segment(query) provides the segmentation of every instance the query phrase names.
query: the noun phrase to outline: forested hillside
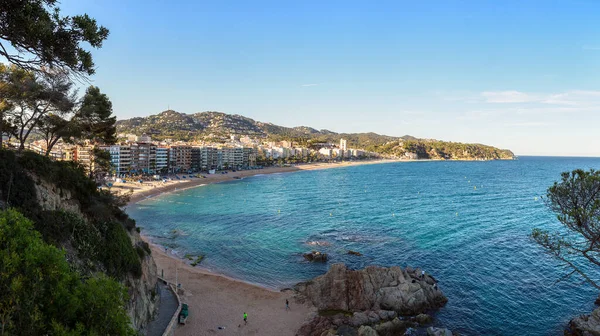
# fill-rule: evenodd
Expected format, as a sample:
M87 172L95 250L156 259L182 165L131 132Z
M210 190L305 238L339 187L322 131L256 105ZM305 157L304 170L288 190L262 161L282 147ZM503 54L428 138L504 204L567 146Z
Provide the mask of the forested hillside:
M169 139L186 141L203 140L218 140L233 135L256 137L274 141L291 141L300 146L310 146L316 143L338 143L341 138L347 139L349 147L371 151L392 157L404 157L416 155L420 159L511 159L514 155L511 151L480 144L466 144L427 139L420 139L407 135L401 137L382 135L373 132L365 133L338 133L327 130L319 130L306 126L302 126L290 128L269 123L264 123L239 115L232 115L219 112L201 112L193 114L186 114L170 110L154 115L117 121L118 133L149 134L155 139Z

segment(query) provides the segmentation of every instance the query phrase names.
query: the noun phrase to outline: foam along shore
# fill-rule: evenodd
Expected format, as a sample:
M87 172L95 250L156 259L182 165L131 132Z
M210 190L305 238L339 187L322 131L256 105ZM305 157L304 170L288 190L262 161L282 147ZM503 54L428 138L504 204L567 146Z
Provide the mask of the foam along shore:
M297 302L292 291L275 291L219 275L212 274L199 268L192 267L181 260L165 253L161 247L151 244L152 255L157 265L158 273L163 274L166 280L175 283L176 277L184 290L181 300L189 306L189 317L185 325L179 325L175 331L175 335L252 335L275 336L295 335L300 328L316 310L308 303ZM243 317L244 312L248 314L248 323L244 324ZM290 309L286 311L286 298L290 304Z
M334 163L320 163L302 164L285 167L269 167L261 169L251 170L243 170L234 172L230 171L226 174L208 174L200 173L207 178L190 178L175 180L164 182L160 181L146 182L142 184L133 182L125 183L115 183L111 189L112 192L121 193L133 192L130 197L129 204L133 204L145 199L157 196L161 194L203 185L233 180L235 178L242 178L256 175L260 175L291 172L305 170L312 170L336 168L362 165L387 163L400 161L394 160L369 160L367 161L358 161ZM181 176L189 176L189 174L178 174Z

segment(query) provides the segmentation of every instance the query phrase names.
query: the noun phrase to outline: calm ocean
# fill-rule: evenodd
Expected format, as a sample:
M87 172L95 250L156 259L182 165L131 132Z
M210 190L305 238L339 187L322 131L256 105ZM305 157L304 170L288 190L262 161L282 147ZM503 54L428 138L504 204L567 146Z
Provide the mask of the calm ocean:
M540 198L563 171L579 168L600 168L600 158L522 157L515 161L467 162L415 162L382 164L259 176L190 189L147 200L129 208L128 212L155 242L173 248L181 257L187 253L207 255L201 266L216 272L268 287L283 288L325 273L329 265L305 263L300 253L315 249L330 253L330 263L343 262L355 269L373 264L385 266L420 266L435 276L450 302L436 314L436 323L466 335L559 335L570 318L593 309L597 292L577 279L554 284L566 271L527 237L533 227L558 228L559 224ZM362 257L345 254L348 249L363 253ZM322 242L327 246L309 246L307 242Z

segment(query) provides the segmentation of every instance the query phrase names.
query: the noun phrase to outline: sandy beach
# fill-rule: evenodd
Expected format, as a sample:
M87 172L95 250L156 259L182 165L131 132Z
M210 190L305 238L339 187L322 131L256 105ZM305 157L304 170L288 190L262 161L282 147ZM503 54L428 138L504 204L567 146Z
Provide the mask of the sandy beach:
M116 182L110 190L118 194L127 193L131 193L129 203L130 204L136 203L144 199L157 196L161 194L203 185L233 180L237 177L242 178L256 175L260 175L291 172L305 170L329 169L353 166L397 162L397 160L370 160L368 161L361 161L334 163L323 163L303 164L287 167L270 167L256 170L230 171L226 174L201 174L207 178L189 178L164 182L160 181L146 182L142 184L133 182L121 183ZM179 176L188 176L188 174L179 174Z
M284 336L293 336L314 310L309 304L304 304L296 301L291 291L280 292L267 289L218 275L211 274L198 268L194 268L182 261L166 254L161 247L152 245L152 255L156 262L159 274L164 271L165 280L175 283L176 269L178 281L184 289L184 293L181 297L182 302L188 304L190 315L186 325L178 325L174 335L215 335L232 336L237 335ZM244 325L243 318L244 311L248 314L248 323ZM290 310L286 310L285 305L286 298L290 303Z
M189 304L190 316L187 324L178 326L174 335L228 335L293 336L296 332L317 310L309 304L297 302L292 291L276 291L209 272L199 267L193 267L184 261L165 251L163 247L154 244L146 237L141 237L152 246L152 253L157 265L159 275L164 273L164 278L173 283L177 280L185 290L181 298L183 303ZM322 163L301 165L290 167L274 167L257 170L230 172L226 174L209 175L205 178L171 181L164 185L143 186L135 190L130 199L130 204L165 193L206 184L232 180L234 176L245 177L261 174L268 174L343 167L368 164L395 162L390 160L379 160L332 164ZM244 324L242 317L245 311L248 315L248 325ZM290 301L290 310L285 309L285 299Z

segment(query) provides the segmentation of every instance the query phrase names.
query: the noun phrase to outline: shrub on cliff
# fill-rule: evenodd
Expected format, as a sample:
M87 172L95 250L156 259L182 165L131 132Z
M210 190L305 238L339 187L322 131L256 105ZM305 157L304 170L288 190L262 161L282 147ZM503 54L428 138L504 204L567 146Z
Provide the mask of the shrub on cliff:
M125 306L128 299L126 290L121 284L103 275L82 279L79 274L71 270L62 251L44 242L38 232L34 230L32 223L16 210L0 211L0 334L13 334L32 335L36 334L87 335L135 335L134 331L130 328Z
M87 175L82 167L73 162L53 161L47 157L26 151L19 154L6 150L0 150L0 199L10 207L14 207L33 222L45 241L58 247L73 247L85 268L81 270L87 273L105 269L108 275L121 279L129 273L139 277L141 273L141 263L127 234L127 230L132 231L135 227L135 223L120 207L124 204L123 200L115 197L108 192L98 190L95 184ZM35 185L43 182L50 183L56 188L56 192L60 194L68 191L73 199L77 201L80 210L85 218L58 210L44 210L37 200ZM99 269L94 265L101 265Z

